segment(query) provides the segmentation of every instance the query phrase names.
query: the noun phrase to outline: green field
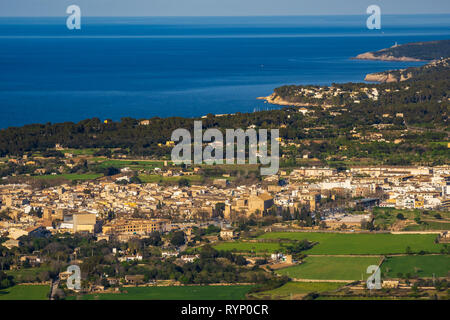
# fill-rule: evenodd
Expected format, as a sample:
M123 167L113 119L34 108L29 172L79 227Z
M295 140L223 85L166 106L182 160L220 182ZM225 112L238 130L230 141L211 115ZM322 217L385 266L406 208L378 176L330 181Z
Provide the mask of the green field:
M175 176L164 177L164 176L153 174L143 174L138 176L140 180L144 183L148 183L169 182L178 182L181 178L186 179L190 181L191 183L194 182L199 182L202 180L202 176L198 175Z
M66 298L69 300L81 299L84 300L240 300L245 299L245 295L253 286L237 285L231 286L179 286L157 287L135 287L123 288L123 292L119 293L89 294L80 296L72 296Z
M361 280L361 278L367 279L370 274L366 274L367 267L371 265L378 265L380 261L381 257L319 257L309 256L304 260L302 264L278 270L277 273L282 275L286 275L292 278L301 279L335 280Z
M265 253L263 252L271 253L276 252L281 250L280 244L275 242L265 242L267 243L261 242L257 243L253 242L241 242L237 241L235 242L226 242L218 244L213 246L216 250L232 251L241 252L252 252Z
M56 179L78 180L91 180L96 179L103 176L103 174L90 173L82 174L77 174L73 173L75 174L69 174L49 175L35 176L36 178L43 179L51 180Z
M334 291L343 286L343 283L317 282L289 282L284 285L278 288L271 290L252 294L252 296L258 299L262 299L281 300L286 299L295 298L295 295L305 295L311 292L325 292Z
M29 268L24 268L16 270L8 270L5 272L9 275L14 277L14 281L17 283L18 282L31 282L40 281L36 279L36 278L40 276L41 273L47 272L50 270L50 266L44 266L40 265L42 266Z
M70 153L77 156L80 155L93 155L96 151L100 150L96 148L85 148L83 149L65 149L60 151L63 153Z
M97 166L101 168L105 168L112 167L121 168L128 167L133 170L152 170L157 167L163 167L165 161L147 160L109 160L93 159L98 161ZM170 163L170 161L167 162Z
M382 277L398 278L398 274L401 273L405 276L408 272L411 275L417 275L420 277L432 277L434 272L436 277L445 277L449 276L450 268L450 255L410 255L408 256L402 256L388 257L383 263L381 268L382 272Z
M378 255L383 254L390 254L405 253L408 246L411 248L412 252L418 252L422 250L431 253L439 253L443 245L433 243L437 235L431 234L384 234L336 233L300 232L271 232L263 235L258 238L263 239L283 239L298 240L307 239L311 241L319 243L305 253L310 255L319 254L356 254L374 254Z
M0 300L48 300L48 294L50 290L50 286L46 285L15 285L15 286L5 289L0 290Z

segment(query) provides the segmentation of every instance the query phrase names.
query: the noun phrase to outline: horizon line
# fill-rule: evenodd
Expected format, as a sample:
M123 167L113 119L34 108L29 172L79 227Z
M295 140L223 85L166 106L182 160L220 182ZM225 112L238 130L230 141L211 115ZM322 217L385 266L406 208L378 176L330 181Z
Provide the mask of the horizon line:
M167 18L188 18L186 17L195 18L216 18L231 17L229 18L238 17L311 17L315 16L319 17L326 16L364 16L368 15L364 13L358 14L329 14L326 13L322 14L304 14L300 15L294 14L261 15L256 14L254 15L152 15L141 16L139 15L126 15L122 16L112 15L104 15L100 16L96 15L83 15L83 17L94 18ZM450 12L444 12L446 13L438 12L433 13L384 13L383 16L412 16L435 15L450 15ZM62 15L40 16L35 15L13 16L0 15L0 18L52 18L65 17L68 15Z

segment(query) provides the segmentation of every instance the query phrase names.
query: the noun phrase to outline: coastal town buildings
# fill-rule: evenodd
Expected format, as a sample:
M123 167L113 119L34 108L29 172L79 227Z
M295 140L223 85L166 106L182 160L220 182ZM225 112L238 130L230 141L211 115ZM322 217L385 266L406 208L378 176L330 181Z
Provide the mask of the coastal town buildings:
M434 209L449 210L450 166L427 167L423 166L355 166L340 172L330 168L295 168L288 173L281 169L277 176L269 176L260 183L251 185L231 185L227 184L197 185L182 187L174 185L164 186L156 183L119 185L113 178L82 182L74 185L67 184L37 190L26 184L8 184L0 186L1 209L9 218L0 220L0 232L12 240L4 244L11 246L19 245L14 241L25 235L43 236L47 233L81 232L95 234L107 241L112 236L119 236L125 240L132 236L146 235L156 231L163 232L185 227L181 224L217 219L233 220L242 216L260 218L269 214L278 214L286 210L292 214L303 207L314 213L319 212L324 223L330 228L337 228L343 224L356 228L365 220L370 220L370 215L362 214L357 216L347 215L346 209L367 211L374 206L402 209ZM223 233L221 238L233 238L233 234ZM282 185L278 184L279 178L287 181Z

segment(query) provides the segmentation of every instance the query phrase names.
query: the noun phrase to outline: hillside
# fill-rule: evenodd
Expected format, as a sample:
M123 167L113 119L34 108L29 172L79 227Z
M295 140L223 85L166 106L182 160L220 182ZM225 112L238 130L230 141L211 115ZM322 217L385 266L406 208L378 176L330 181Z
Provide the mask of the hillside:
M405 81L411 79L418 80L437 80L448 79L449 67L450 62L450 58L445 58L443 59L435 60L421 67L414 67L405 69L395 70L391 70L382 72L367 74L364 80L369 81L385 83Z
M363 53L358 55L353 59L368 60L402 61L424 61L444 58L450 56L450 40L439 40L441 41L420 42L397 45L377 51Z
M203 128L217 128L223 130L227 128L280 128L279 136L287 144L280 152L287 160L303 156L302 152L309 152L311 158L320 161L349 161L354 164L360 160L392 165L428 164L437 165L448 163L450 157L448 119L450 103L449 68L450 58L435 61L423 66L404 70L390 71L391 77L400 80L387 83L335 83L330 86L288 85L276 88L271 96L264 99L269 103L284 105L282 109L250 113L241 113L219 116L209 115L201 119ZM97 118L77 122L34 124L0 130L0 157L28 155L38 152L44 153L58 145L74 149L95 148L115 154L138 156L160 159L170 156L171 148L166 145L175 129L184 128L193 131L193 119L180 117L162 118L157 117L144 121L140 119L124 118L119 121L104 122ZM20 169L24 173L34 168L16 167L13 163L0 165L0 178ZM296 145L301 147L291 147L291 142Z

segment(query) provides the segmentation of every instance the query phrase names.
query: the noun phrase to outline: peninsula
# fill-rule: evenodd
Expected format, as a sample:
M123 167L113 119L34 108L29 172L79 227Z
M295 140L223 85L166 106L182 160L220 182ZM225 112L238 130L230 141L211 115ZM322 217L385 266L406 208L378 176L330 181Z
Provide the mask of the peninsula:
M450 40L440 40L438 41L421 42L409 43L400 45L396 44L389 48L382 49L378 51L362 53L352 59L365 60L401 61L428 61L450 56Z

